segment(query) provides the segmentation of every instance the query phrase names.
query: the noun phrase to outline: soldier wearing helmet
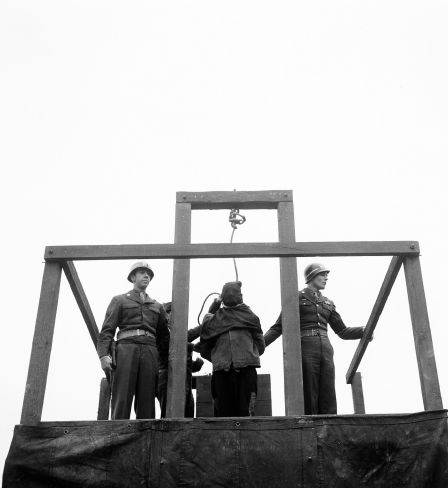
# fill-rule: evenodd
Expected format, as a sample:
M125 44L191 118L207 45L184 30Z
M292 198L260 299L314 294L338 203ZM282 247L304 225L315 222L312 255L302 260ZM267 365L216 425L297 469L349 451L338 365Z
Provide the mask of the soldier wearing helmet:
M335 389L335 371L333 359L333 348L328 338L327 331L328 324L341 339L360 339L364 331L364 327L346 327L333 302L321 294L321 290L325 289L330 270L320 263L312 263L305 268L304 275L307 287L299 292L300 331L301 337L302 361L305 410L305 415L320 414L337 414L337 407ZM281 313L276 322L265 335L266 347L282 334L282 318Z
M127 277L128 281L133 284L133 289L126 293L113 298L107 310L105 320L98 339L97 350L101 362L101 366L107 375L112 374L112 420L129 419L133 400L136 418L155 418L155 400L157 388L158 366L159 356L167 357L169 348L169 332L166 312L161 304L147 295L146 289L155 274L147 262L137 262L131 268ZM117 330L116 366L113 370L111 354L111 348Z

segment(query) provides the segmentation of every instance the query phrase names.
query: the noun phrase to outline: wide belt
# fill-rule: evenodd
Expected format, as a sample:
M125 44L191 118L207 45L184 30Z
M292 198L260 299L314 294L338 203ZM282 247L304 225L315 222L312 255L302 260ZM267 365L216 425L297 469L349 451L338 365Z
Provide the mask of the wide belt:
M307 329L305 330L301 330L301 337L320 336L327 337L327 332L321 329Z
M118 332L117 336L117 340L119 340L131 337L138 336L142 336L153 337L154 339L154 334L146 330L140 329L131 329L133 330L122 331Z

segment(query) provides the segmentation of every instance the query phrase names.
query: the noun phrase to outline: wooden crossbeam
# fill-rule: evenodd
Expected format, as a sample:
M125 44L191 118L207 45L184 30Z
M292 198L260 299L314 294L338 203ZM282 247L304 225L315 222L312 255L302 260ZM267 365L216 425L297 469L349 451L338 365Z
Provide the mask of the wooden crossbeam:
M230 209L236 207L240 209L276 209L279 202L292 202L294 193L290 190L284 191L276 190L278 191L228 191L206 192L177 192L176 196L177 203L190 203L192 210L205 209Z
M95 319L88 300L81 283L76 269L74 263L71 261L65 261L62 265L65 274L80 310L88 329L91 338L94 344L96 350L99 331Z
M385 256L389 255L414 256L419 255L419 243L415 241L372 241L368 242L356 241L347 241L343 242L296 242L274 243L220 243L190 244L186 243L168 244L107 245L53 246L46 247L44 258L47 262L69 260L108 260L131 259L169 259L251 257L314 257L359 256Z
M403 261L403 258L399 256L394 256L392 259L372 311L366 326L364 334L358 345L346 375L346 382L351 383L372 337L376 326L386 303Z

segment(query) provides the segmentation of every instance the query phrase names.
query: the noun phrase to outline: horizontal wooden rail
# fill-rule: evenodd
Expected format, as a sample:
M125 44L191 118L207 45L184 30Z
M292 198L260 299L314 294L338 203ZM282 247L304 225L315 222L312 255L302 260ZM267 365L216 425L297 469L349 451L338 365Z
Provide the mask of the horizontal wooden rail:
M65 261L63 264L63 269L85 322L87 326L90 336L96 350L99 331L94 316L75 267L74 263L71 261Z
M177 192L176 197L177 203L190 203L192 210L205 209L229 209L235 207L241 209L277 209L279 202L293 202L293 192L290 190L282 191L278 190L276 191L231 191L209 192Z
M403 261L402 256L394 256L392 259L382 285L366 326L364 334L358 345L346 375L346 381L348 384L352 383L355 374L363 357L369 343L373 335L374 331L385 305L393 285L395 281Z
M419 255L419 244L415 241L374 241L368 242L348 241L346 242L309 242L275 243L252 243L166 244L114 245L47 246L45 252L45 258L46 262L70 260L100 260L143 259L148 258L157 259L209 258L252 257L280 257L353 256L378 256L397 255L406 256Z

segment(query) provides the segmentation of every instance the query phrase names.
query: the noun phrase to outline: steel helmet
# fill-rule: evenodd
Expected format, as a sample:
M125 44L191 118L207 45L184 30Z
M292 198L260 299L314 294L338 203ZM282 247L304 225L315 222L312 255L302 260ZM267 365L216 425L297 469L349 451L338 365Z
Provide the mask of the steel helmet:
M322 264L318 263L312 263L307 266L306 267L304 271L305 282L308 283L316 276L321 273L326 273L331 271Z
M132 283L131 276L135 271L139 269L143 269L147 270L150 276L150 280L152 280L154 276L154 272L150 266L147 262L141 261L142 262L138 262L134 263L130 269L127 279L128 281Z

